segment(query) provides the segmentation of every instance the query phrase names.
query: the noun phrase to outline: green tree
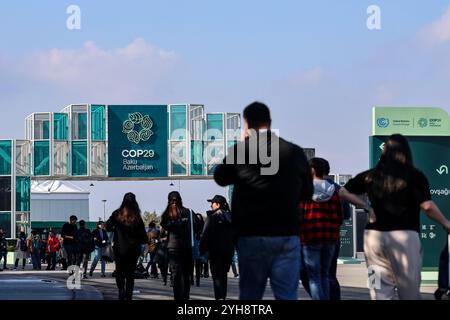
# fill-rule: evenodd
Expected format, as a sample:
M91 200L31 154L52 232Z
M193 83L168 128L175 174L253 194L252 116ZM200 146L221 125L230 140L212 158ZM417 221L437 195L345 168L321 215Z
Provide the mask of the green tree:
M158 227L160 223L160 218L157 214L156 211L151 212L147 211L145 211L142 216L145 226L147 227L150 222L154 222Z

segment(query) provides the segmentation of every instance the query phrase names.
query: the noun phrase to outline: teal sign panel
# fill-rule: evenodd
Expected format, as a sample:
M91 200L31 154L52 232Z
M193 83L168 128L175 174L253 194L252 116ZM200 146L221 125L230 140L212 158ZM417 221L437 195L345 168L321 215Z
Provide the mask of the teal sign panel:
M108 177L115 178L163 178L168 176L168 118L167 105L108 105Z
M432 198L443 213L449 220L450 204L450 136L407 136L413 155L414 165L423 172L429 181ZM428 218L425 214L421 214L421 228L420 237L422 241L424 256L423 265L424 269L436 269L439 263L439 255L447 241L447 235L444 230L439 224ZM388 140L388 136L374 136L370 138L371 167L375 166L382 153L384 142Z

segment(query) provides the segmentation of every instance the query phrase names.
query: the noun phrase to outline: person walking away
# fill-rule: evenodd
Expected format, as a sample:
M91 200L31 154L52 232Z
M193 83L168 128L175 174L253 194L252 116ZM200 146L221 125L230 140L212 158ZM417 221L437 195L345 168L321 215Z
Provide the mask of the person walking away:
M200 253L199 244L203 230L204 226L204 220L202 215L198 213L195 214L198 223L198 227L197 231L194 235L193 259L193 267L191 273L191 285L194 285L194 277L195 279L195 283L197 287L200 286L200 279L202 276L202 267L204 263L206 256ZM194 270L195 272L195 278L194 275Z
M100 220L97 224L96 229L92 233L95 243L95 255L93 260L91 264L89 276L92 277L96 267L99 260L101 260L101 277L106 277L105 271L106 267L106 261L102 257L103 248L104 248L108 245L109 239L107 232L104 229L104 222Z
M299 204L302 212L302 219L300 233L302 253L305 269L309 283L312 300L330 300L330 286L329 273L334 255L335 248L338 242L340 229L343 217L341 202L337 190L333 184L324 179L325 165L323 159L319 158L312 158L310 162L313 178L314 193L311 200L303 201Z
M231 212L225 198L219 195L215 195L211 200L207 200L211 203L212 214L208 215L200 242L200 252L202 253L207 251L209 254L215 297L216 300L225 300L227 295L227 280L229 271L234 253L234 236L232 227Z
M22 260L22 270L26 269L25 268L26 263L26 259L29 258L29 248L27 238L25 232L21 231L17 240L16 245L15 252L15 256L16 256L14 269L16 270L18 268L19 260Z
M217 166L214 173L215 182L221 186L233 185L232 206L232 223L237 233L237 247L240 276L240 300L262 300L268 278L270 278L272 290L276 299L296 300L298 296L299 272L292 272L300 269L300 216L298 204L303 200L310 200L313 190L311 172L302 148L279 137L271 129L271 120L269 108L264 103L254 102L244 109L245 139L230 149L222 164ZM267 228L267 221L271 221L271 227Z
M145 229L144 223L141 216L141 211L133 193L127 193L124 196L121 206L115 210L104 226L108 232L114 232L113 238L114 246L113 248L116 266L115 273L115 278L119 293L119 300L132 300L134 284L134 273L137 262L141 252L141 245L147 243L147 235Z
M74 265L77 261L76 256L76 247L74 241L74 237L77 230L78 229L76 225L77 221L77 216L73 215L69 217L69 221L64 224L61 231L61 236L63 240L63 246L67 256L67 262L68 266Z
M29 248L31 254L31 258L33 267L33 270L41 270L41 261L40 257L41 243L41 239L36 230L32 230L32 231L29 242L30 245Z
M61 244L59 240L53 231L50 231L49 234L46 247L47 255L47 266L46 270L55 270L56 268L56 259L57 253L61 248Z
M77 257L77 265L79 268L82 263L83 269L83 279L87 279L87 270L88 262L90 255L95 249L95 241L91 231L85 227L85 220L80 220L79 224L80 228L76 232L74 238L76 247Z
M163 228L161 228L160 231L160 244L158 247L157 251L157 255L158 267L159 267L163 282L164 285L167 285L168 269L169 262L168 261L168 251L167 247L168 239L168 235L167 231Z
M374 278L373 273L378 274L379 286L369 283L371 298L377 300L389 300L394 298L396 290L400 300L421 300L420 288L422 265L422 248L419 235L420 229L420 209L424 211L428 217L440 224L449 232L450 223L431 199L430 188L428 180L422 172L414 166L412 154L407 139L398 133L390 136L385 144L380 160L374 168L359 174L349 181L339 192L341 197L365 209L369 214L369 220L364 235L364 250L370 281ZM370 201L371 207L356 195L367 194Z
M5 234L3 229L0 228L0 271L7 270L7 242ZM3 258L3 268L1 268L1 262Z
M156 261L157 249L159 245L159 231L156 227L156 225L154 222L150 222L148 228L149 226L149 229L147 233L148 241L148 247L147 251L150 259L147 264L146 268L146 272L148 273L150 268L150 276L155 279L158 278L158 274Z
M183 206L182 199L178 192L174 191L169 193L168 198L168 204L166 209L162 215L161 222L161 226L168 231L168 245L167 243L169 262L170 267L173 277L173 291L175 300L189 300L190 292L190 282L191 272L193 265L193 254L192 249L193 245L194 235L197 230L197 225L195 215L192 211Z

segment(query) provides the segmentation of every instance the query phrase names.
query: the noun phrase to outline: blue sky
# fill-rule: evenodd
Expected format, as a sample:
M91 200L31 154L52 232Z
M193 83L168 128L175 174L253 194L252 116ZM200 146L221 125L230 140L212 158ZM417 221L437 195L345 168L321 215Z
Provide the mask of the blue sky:
M368 139L371 122L371 108L376 105L401 106L438 106L450 111L450 3L446 1L370 1L358 0L336 1L196 1L40 1L4 1L0 3L0 118L0 138L23 138L23 118L33 111L57 111L67 104L80 102L103 103L160 103L187 102L204 103L208 111L241 111L245 105L256 99L264 101L272 108L274 127L279 128L282 136L305 147L316 147L318 155L329 159L335 172L354 174L368 166ZM88 182L80 184L91 190L91 218L103 214L101 199L111 199L107 209L113 209L124 192L135 191L141 199L143 209L160 211L164 206L166 193L171 190L167 182L123 183L114 184L98 183L92 189ZM207 208L205 200L212 193L226 193L212 182L182 182L182 191L188 205L202 212ZM366 26L367 6L377 4L381 10L381 31L369 31ZM68 31L66 7L76 3L81 9L81 30Z

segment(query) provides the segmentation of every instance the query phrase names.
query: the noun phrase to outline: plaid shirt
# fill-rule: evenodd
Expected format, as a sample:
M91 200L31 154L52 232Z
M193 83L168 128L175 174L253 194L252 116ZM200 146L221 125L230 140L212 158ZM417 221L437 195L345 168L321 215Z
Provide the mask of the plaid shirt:
M312 200L300 203L300 207L303 217L301 224L300 237L302 245L337 244L340 234L340 228L343 218L343 211L340 199L336 191L331 198L331 199L326 202L314 202Z

